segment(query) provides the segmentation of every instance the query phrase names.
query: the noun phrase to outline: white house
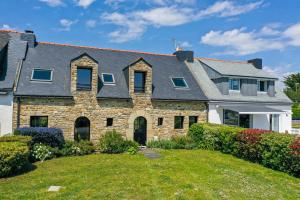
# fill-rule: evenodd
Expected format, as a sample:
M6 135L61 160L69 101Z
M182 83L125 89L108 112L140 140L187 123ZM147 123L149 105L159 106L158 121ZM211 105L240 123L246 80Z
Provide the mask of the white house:
M292 102L282 91L275 86L278 78L271 75L262 69L262 59L255 59L244 62L237 62L203 58L200 58L191 63L186 62L190 70L193 74L204 93L209 99L208 108L208 121L212 123L234 125L249 128L255 128L268 130L272 130L280 132L291 132L291 108Z

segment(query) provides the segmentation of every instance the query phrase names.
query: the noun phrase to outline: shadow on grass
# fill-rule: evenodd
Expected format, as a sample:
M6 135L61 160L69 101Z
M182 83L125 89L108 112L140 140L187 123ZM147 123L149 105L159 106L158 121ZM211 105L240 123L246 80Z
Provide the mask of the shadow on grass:
M10 178L25 174L29 173L30 172L35 170L36 168L37 170L37 166L32 163L28 163L23 169L13 173L13 174L8 175L4 177L0 177L3 178Z

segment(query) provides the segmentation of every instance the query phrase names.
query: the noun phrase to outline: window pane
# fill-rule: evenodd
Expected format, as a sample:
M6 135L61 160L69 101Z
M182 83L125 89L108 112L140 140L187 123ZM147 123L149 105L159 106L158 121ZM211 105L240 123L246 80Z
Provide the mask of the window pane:
M51 78L52 71L50 70L34 69L32 77L32 80L38 80L47 81L51 81L52 76Z
M102 74L103 78L103 82L106 83L114 83L114 79L112 74Z
M183 127L184 117L182 116L175 116L174 123L174 128L177 129L183 129Z
M189 127L195 123L199 122L198 121L198 117L196 116L189 116Z
M113 118L107 118L107 122L106 125L109 126L113 126Z
M162 126L163 124L163 118L158 118L158 126Z
M229 86L230 90L239 90L240 88L240 80L238 79L229 79Z
M48 117L46 116L31 116L30 119L30 126L33 127L48 127Z
M236 112L229 110L224 110L224 124L231 125L233 125L238 126L239 122L239 114Z
M187 85L184 79L185 78L172 78L172 80L174 84L175 87L187 87Z
M137 92L145 92L145 73L143 72L135 72L134 75L134 91Z
M90 69L78 68L77 71L77 89L82 90L90 90L91 88L91 80L92 70Z

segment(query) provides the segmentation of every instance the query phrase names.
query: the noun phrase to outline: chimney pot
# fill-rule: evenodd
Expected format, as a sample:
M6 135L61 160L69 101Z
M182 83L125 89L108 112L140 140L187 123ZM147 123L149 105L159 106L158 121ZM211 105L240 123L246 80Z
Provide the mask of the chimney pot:
M177 59L182 62L185 61L189 62L193 62L194 60L194 52L192 51L185 51L181 49L182 50L178 50L172 54L175 55L176 55Z
M31 30L25 30L25 33L29 33L33 34L35 32Z
M258 69L262 69L263 68L262 59L260 58L256 58L254 59L248 60L247 62L252 64Z

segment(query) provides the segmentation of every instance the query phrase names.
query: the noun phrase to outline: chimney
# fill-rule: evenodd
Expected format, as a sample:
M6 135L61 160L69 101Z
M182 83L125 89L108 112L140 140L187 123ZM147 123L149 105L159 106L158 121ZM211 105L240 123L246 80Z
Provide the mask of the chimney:
M36 37L33 31L31 30L25 30L25 32L21 34L21 40L29 42L28 43L29 48L34 48L36 43Z
M247 62L252 64L258 69L262 69L263 67L262 63L262 59L260 58L257 58L249 60Z
M193 62L194 60L194 52L192 51L186 51L180 48L176 48L176 52L173 53L174 56L175 54L178 60L184 62L182 61Z

